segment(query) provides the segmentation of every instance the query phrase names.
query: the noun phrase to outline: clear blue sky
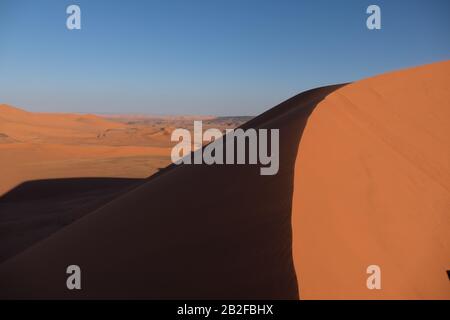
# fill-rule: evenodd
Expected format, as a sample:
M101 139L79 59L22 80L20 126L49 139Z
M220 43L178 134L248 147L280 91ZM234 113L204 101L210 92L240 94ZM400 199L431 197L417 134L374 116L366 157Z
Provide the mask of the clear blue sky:
M390 0L386 1L346 0L275 1L253 0L179 0L142 1L62 0L0 0L0 101L33 111L178 114L255 115L301 91L323 85L351 81L396 69L450 59L450 0ZM378 4L382 11L382 31L369 31L366 27L366 7L371 4ZM82 30L69 31L66 27L66 6L78 3L82 12Z

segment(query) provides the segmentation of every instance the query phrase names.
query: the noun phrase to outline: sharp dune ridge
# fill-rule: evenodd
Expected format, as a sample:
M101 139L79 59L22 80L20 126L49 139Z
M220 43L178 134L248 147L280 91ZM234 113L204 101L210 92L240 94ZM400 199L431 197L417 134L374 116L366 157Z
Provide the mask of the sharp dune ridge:
M29 239L8 252L9 258L0 265L0 298L118 299L122 298L155 299L171 298L208 299L450 299L450 285L446 272L450 267L450 153L450 61L385 74L350 84L313 89L296 96L244 124L242 128L280 129L280 170L276 176L259 176L259 167L246 165L171 165L146 179L108 181L77 179L37 182L14 189L0 198L0 214L4 215L21 201L32 203L41 199L53 199L43 205L43 213L53 204L62 209L71 198L90 199L83 205L74 203L64 223L55 226L52 234L44 239ZM78 264L82 271L82 291L69 291L65 286L67 265ZM382 269L382 290L368 290L366 268L374 263ZM8 222L13 223L16 215L8 214Z

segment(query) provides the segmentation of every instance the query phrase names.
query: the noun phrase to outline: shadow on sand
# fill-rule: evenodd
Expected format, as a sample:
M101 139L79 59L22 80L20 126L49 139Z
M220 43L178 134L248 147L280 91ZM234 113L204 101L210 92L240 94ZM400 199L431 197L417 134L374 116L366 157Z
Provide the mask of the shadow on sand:
M93 211L120 195L143 183L146 179L106 178L66 178L62 179L41 180L29 181L21 184L0 197L0 263L4 261L76 220L88 213Z

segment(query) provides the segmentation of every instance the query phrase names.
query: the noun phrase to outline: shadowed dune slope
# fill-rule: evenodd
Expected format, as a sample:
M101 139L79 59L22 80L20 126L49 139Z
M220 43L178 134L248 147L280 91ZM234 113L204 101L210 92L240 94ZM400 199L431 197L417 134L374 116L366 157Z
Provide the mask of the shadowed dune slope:
M37 242L45 238L83 216L104 205L118 196L143 183L146 179L104 178L66 178L64 179L40 180L23 183L11 191L0 197L0 263L17 254Z
M317 106L309 119L301 141L296 161L293 203L293 243L295 263L302 298L310 299L337 298L374 299L378 298L393 299L450 299L450 282L446 274L450 267L450 64L448 61L379 76L351 84L333 93ZM368 290L366 268L370 265L378 265L381 269L381 290Z
M325 96L340 86L334 86L304 92L245 124L243 128L280 128L280 170L276 176L261 176L259 165L195 165L171 166L142 185L112 201L0 265L0 297L7 298L216 298L257 298L298 299L297 282L292 258L291 213L294 166L299 140L310 112ZM66 267L73 264L80 265L82 272L82 290L69 291L66 287Z

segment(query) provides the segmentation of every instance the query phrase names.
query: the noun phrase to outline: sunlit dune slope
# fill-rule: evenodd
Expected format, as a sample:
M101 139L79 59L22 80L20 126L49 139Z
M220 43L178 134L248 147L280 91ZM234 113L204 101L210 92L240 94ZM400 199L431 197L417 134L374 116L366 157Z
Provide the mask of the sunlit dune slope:
M409 298L450 298L450 282L445 271L450 269L450 61L378 76L351 84L333 93L317 106L309 119L300 144L296 162L293 207L294 259L302 298ZM368 290L366 284L368 265L378 265L381 269L381 290Z

